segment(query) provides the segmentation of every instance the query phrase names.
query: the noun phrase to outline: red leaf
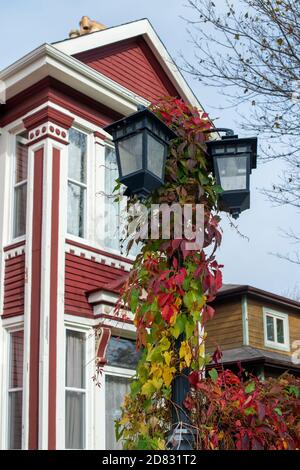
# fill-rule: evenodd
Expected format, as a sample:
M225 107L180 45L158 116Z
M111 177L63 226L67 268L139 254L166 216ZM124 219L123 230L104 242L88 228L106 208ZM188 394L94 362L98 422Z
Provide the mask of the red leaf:
M258 402L257 405L257 411L259 420L262 421L264 420L266 413L266 409L264 404L260 402Z

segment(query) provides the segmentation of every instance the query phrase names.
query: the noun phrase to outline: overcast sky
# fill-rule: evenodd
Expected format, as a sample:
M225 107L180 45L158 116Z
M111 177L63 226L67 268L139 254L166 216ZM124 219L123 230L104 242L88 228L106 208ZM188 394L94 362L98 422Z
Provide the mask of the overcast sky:
M19 0L9 1L0 0L1 23L0 34L0 70L43 43L61 40L67 37L70 30L78 27L78 22L84 14L109 26L115 25L147 17L151 22L173 57L178 60L180 51L187 57L193 58L193 51L187 35L185 23L180 17L191 13L184 5L184 0L112 0L108 1L92 0L49 0ZM292 226L300 231L299 222L299 214L292 207L273 207L261 194L259 188L268 187L275 181L280 169L279 161L268 164L259 164L258 169L253 173L251 188L251 209L242 214L238 222L239 229L249 240L238 235L235 230L230 228L224 215L223 228L223 244L218 257L220 262L224 264L224 281L232 283L247 284L280 294L286 294L300 284L300 267L278 259L269 253L274 252L286 253L293 250L280 235L279 227L287 229ZM233 111L220 112L217 107L224 103L221 92L215 89L204 89L201 84L188 77L186 77L201 103L213 118L219 118L216 122L221 127L232 127L239 132L237 117ZM221 4L224 0L218 0L217 5Z

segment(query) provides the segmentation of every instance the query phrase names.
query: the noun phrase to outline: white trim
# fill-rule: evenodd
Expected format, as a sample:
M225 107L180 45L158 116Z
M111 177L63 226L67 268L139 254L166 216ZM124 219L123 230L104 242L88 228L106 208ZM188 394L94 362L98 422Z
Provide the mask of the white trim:
M65 377L64 360L59 359L65 357L65 342L64 313L65 307L64 303L65 289L65 240L67 221L67 185L66 185L68 169L68 146L54 143L52 147L60 150L60 186L59 209L58 245L58 279L57 302L57 333L56 350L57 356L56 365L57 369L56 374L56 378L57 382L56 387L56 449L64 449L64 423L65 419L64 412L64 393Z
M103 46L139 36L143 36L147 43L158 60L160 64L173 84L190 103L195 106L202 109L202 107L185 80L157 34L148 19L143 19L107 29L101 31L52 44L54 47L67 54L72 55Z
M53 152L50 139L43 140L43 190L42 223L41 256L41 288L40 311L40 353L39 362L40 366L39 371L39 449L48 449L48 413L49 391L49 328L50 306L50 286L51 264L51 252L52 198L52 156Z
M263 312L264 334L264 346L270 348L290 352L290 346L289 325L289 318L288 314L283 313L269 308L263 307ZM267 324L266 317L269 316L275 319L277 318L283 320L284 333L284 337L285 343L283 344L276 341L272 341L268 340L267 335ZM274 326L275 339L277 336L276 323Z
M33 217L33 208L34 202L33 198L34 184L34 151L37 149L33 146L28 148L28 170L27 207L26 231L27 237L25 252L25 277L24 300L24 383L23 392L24 396L23 401L24 406L23 411L24 420L23 422L24 430L23 445L24 449L28 449L29 431L29 399L30 395L29 391L30 379L30 339L31 317L31 300L32 278L32 239Z
M101 451L106 449L106 377L109 376L122 377L130 379L136 374L136 370L117 367L111 366L105 366L103 371L102 382L103 380L102 392L98 399L96 411L100 411L99 415L103 417L103 423L101 427L98 424L98 434L96 430L96 435L101 436L99 440L100 447Z
M14 325L12 321L9 327L3 327L1 338L1 355L2 359L1 368L1 401L0 405L1 415L0 444L0 448L3 450L8 449L8 418L9 420L8 411L8 402L9 390L13 391L17 389L10 389L9 386L10 352L10 340L11 342L10 334L16 331L23 331L24 336L24 326L20 321L16 321ZM22 428L21 449L25 449L24 436L25 425L24 418L25 420L24 407L25 399L24 395L25 373L25 343L24 341L23 354L23 387L17 388L22 391Z
M85 427L85 445L84 449L93 449L94 445L94 422L99 417L95 416L94 403L95 386L92 379L94 372L95 346L95 336L93 328L90 327L83 323L75 325L71 322L66 321L64 329L64 377L63 388L64 390L60 405L63 410L63 414L64 418L63 423L63 449L65 446L65 394L66 386L65 382L66 360L66 336L67 330L82 332L85 336L85 359L86 363L85 372L85 420L86 418Z
M59 49L48 44L44 44L25 56L15 63L0 72L0 78L5 84L7 92L7 99L29 87L46 76L51 76L114 110L126 115L136 111L138 103L147 106L149 102L106 76L100 73L76 59L63 53Z
M243 344L244 346L248 346L249 344L249 326L248 313L248 309L247 296L245 295L243 295L241 300L242 308L242 314L243 334Z
M102 250L108 253L106 254L100 254L96 253L91 250L84 248L78 247L66 242L65 247L66 252L70 254L70 250L72 250L76 256L81 257L81 253L85 255L84 259L90 259L95 258L95 262L101 263L103 262L109 266L113 266L119 269L124 269L124 272L128 272L132 269L132 265L122 260L118 260L109 256L108 250L100 246L96 246L91 242L77 237L73 237L68 234L68 240L73 240L85 245L90 245L91 249L94 248Z

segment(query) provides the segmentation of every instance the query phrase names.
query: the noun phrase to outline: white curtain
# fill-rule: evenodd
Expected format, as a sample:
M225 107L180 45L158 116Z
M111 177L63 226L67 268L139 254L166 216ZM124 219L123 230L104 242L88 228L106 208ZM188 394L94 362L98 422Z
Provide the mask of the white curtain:
M114 376L110 375L106 375L105 380L105 397L106 405L105 403L106 415L106 450L122 450L122 443L116 441L115 432L115 420L121 416L121 407L123 403L125 395L129 392L130 380L129 378Z
M68 330L66 341L66 390L65 413L65 447L69 449L83 449L85 446L85 335L80 332L72 331Z

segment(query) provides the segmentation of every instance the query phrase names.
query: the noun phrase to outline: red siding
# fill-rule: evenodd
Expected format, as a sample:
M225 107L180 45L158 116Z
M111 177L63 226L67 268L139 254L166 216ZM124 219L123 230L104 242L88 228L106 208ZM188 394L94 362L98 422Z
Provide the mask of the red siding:
M124 275L124 271L104 264L77 256L73 254L66 253L65 291L65 313L81 315L93 315L93 306L88 301L86 292L96 288L100 288L105 284L110 282Z
M17 315L24 314L24 295L25 273L25 255L23 254L10 259L7 259L5 263L4 295L4 305L3 316L13 316Z
M105 46L75 55L76 58L141 96L151 101L166 95L177 96L178 93L172 83L167 76L147 44L142 38L136 38Z

